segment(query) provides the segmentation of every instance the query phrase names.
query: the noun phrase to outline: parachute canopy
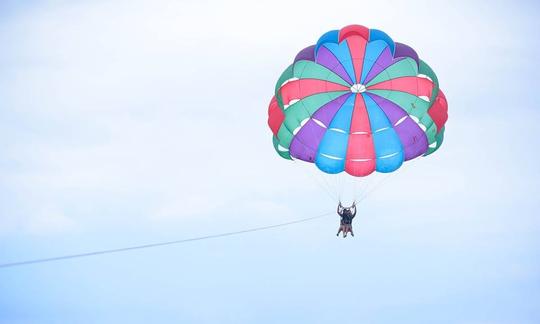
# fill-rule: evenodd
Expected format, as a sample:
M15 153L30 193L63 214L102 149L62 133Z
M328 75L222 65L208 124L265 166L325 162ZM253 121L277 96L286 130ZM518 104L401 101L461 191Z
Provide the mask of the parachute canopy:
M268 112L268 124L273 133L274 148L281 157L315 163L320 170L332 174L344 171L351 175L359 177L366 176L375 171L386 173L395 171L406 161L435 152L442 144L447 113L447 102L434 72L411 47L394 41L384 32L358 25L352 25L341 29L328 32L321 36L317 43L300 51L292 63L281 75L276 85L275 94L271 100Z

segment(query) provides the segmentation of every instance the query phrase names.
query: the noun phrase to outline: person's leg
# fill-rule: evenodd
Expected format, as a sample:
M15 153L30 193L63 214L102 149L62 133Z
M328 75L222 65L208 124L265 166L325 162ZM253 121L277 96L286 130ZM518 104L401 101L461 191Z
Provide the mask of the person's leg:
M347 225L344 225L343 235L344 239L347 235L348 230L347 229Z
M339 229L336 235L336 236L340 236L339 235L342 231L343 230L343 226L341 224L339 228Z
M354 237L354 234L352 229L352 225L349 225L349 232L352 234L350 235Z

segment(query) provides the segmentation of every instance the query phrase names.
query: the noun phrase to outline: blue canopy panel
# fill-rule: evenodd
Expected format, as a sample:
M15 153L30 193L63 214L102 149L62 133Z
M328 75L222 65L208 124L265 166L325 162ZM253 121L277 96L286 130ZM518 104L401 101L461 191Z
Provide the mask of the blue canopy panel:
M330 43L326 43L322 45L330 51L334 55L344 68L348 75L350 79L354 81L356 79L355 72L351 55L347 42L343 42L340 44Z
M374 29L370 29L369 39L370 43L372 41L381 40L388 44L388 45L393 56L395 52L395 44L391 37L384 32L380 30Z
M315 48L315 54L317 53L320 47L321 46L326 43L333 43L337 44L339 40L339 30L332 30L322 35L317 42Z
M344 103L332 120L319 145L315 162L318 168L327 173L333 174L342 172L345 168L345 159L346 157L351 120L354 107L355 95L351 95Z
M365 52L363 65L361 79L360 83L363 84L368 74L379 57L388 46L386 42L382 40L371 41L367 43Z
M362 94L365 101L366 107L368 113L374 144L376 160L376 169L378 172L387 173L395 171L402 165L404 158L403 148L399 137L393 128L392 125L383 111L370 96Z

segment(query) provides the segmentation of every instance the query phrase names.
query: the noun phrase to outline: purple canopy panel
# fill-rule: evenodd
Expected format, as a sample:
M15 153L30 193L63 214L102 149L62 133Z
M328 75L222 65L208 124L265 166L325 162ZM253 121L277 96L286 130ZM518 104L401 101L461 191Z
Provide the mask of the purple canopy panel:
M295 58L294 61L295 62L302 60L315 61L315 55L314 51L315 49L315 45L312 45L305 48L298 53Z
M320 142L327 129L317 123L312 119L316 119L321 122L322 122L327 128L334 116L351 94L349 93L341 96L327 103L319 108L312 117L298 132L293 139L289 148L291 156L309 162L313 162Z
M393 127L401 141L405 156L405 160L409 160L419 156L425 153L428 147L428 142L427 137L423 130L417 125L401 107L390 101L384 98L374 94L368 94L383 111L390 121L394 126L401 118L406 117L399 125Z
M365 79L362 84L367 84L372 79L393 63L394 63L394 60L391 52L389 47L386 47L383 51L379 56L369 72L365 78Z
M340 96L324 105L320 108L313 114L312 118L316 119L322 122L326 126L328 127L337 111L341 108L350 95L354 95L351 93L347 93L341 96Z
M418 67L419 65L419 57L415 50L407 45L400 43L395 42L395 50L394 57L397 58L403 57L407 57L411 58L415 60L417 64Z
M426 134L422 130L414 121L408 115L405 120L398 125L394 127L402 143L405 155L405 161L410 160L422 155L427 151L428 147L428 142Z
M321 46L318 51L315 59L317 63L329 69L338 75L344 80L348 82L352 85L353 83L348 74L343 67L339 61L330 50L323 46Z
M309 162L314 162L317 148L326 130L326 129L322 127L310 119L299 131L293 139L289 148L291 156L298 159Z
M406 111L399 106L392 102L382 97L372 93L366 93L383 111L388 118L392 125L394 125L403 117L408 115Z

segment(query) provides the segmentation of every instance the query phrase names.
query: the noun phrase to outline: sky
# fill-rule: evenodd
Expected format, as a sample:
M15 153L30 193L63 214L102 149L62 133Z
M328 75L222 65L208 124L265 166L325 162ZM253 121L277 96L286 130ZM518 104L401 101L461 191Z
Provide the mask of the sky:
M334 212L335 202L297 165L275 155L266 121L268 104L277 78L299 50L314 43L323 32L356 23L386 31L394 40L411 45L435 71L450 105L444 145L434 155L409 162L360 204L353 239L336 239L337 215L272 230L179 245L42 264L0 269L0 323L387 323L540 323L540 297L539 138L536 133L540 116L538 101L540 6L536 1L229 1L6 1L0 4L0 263L187 238L268 225Z

